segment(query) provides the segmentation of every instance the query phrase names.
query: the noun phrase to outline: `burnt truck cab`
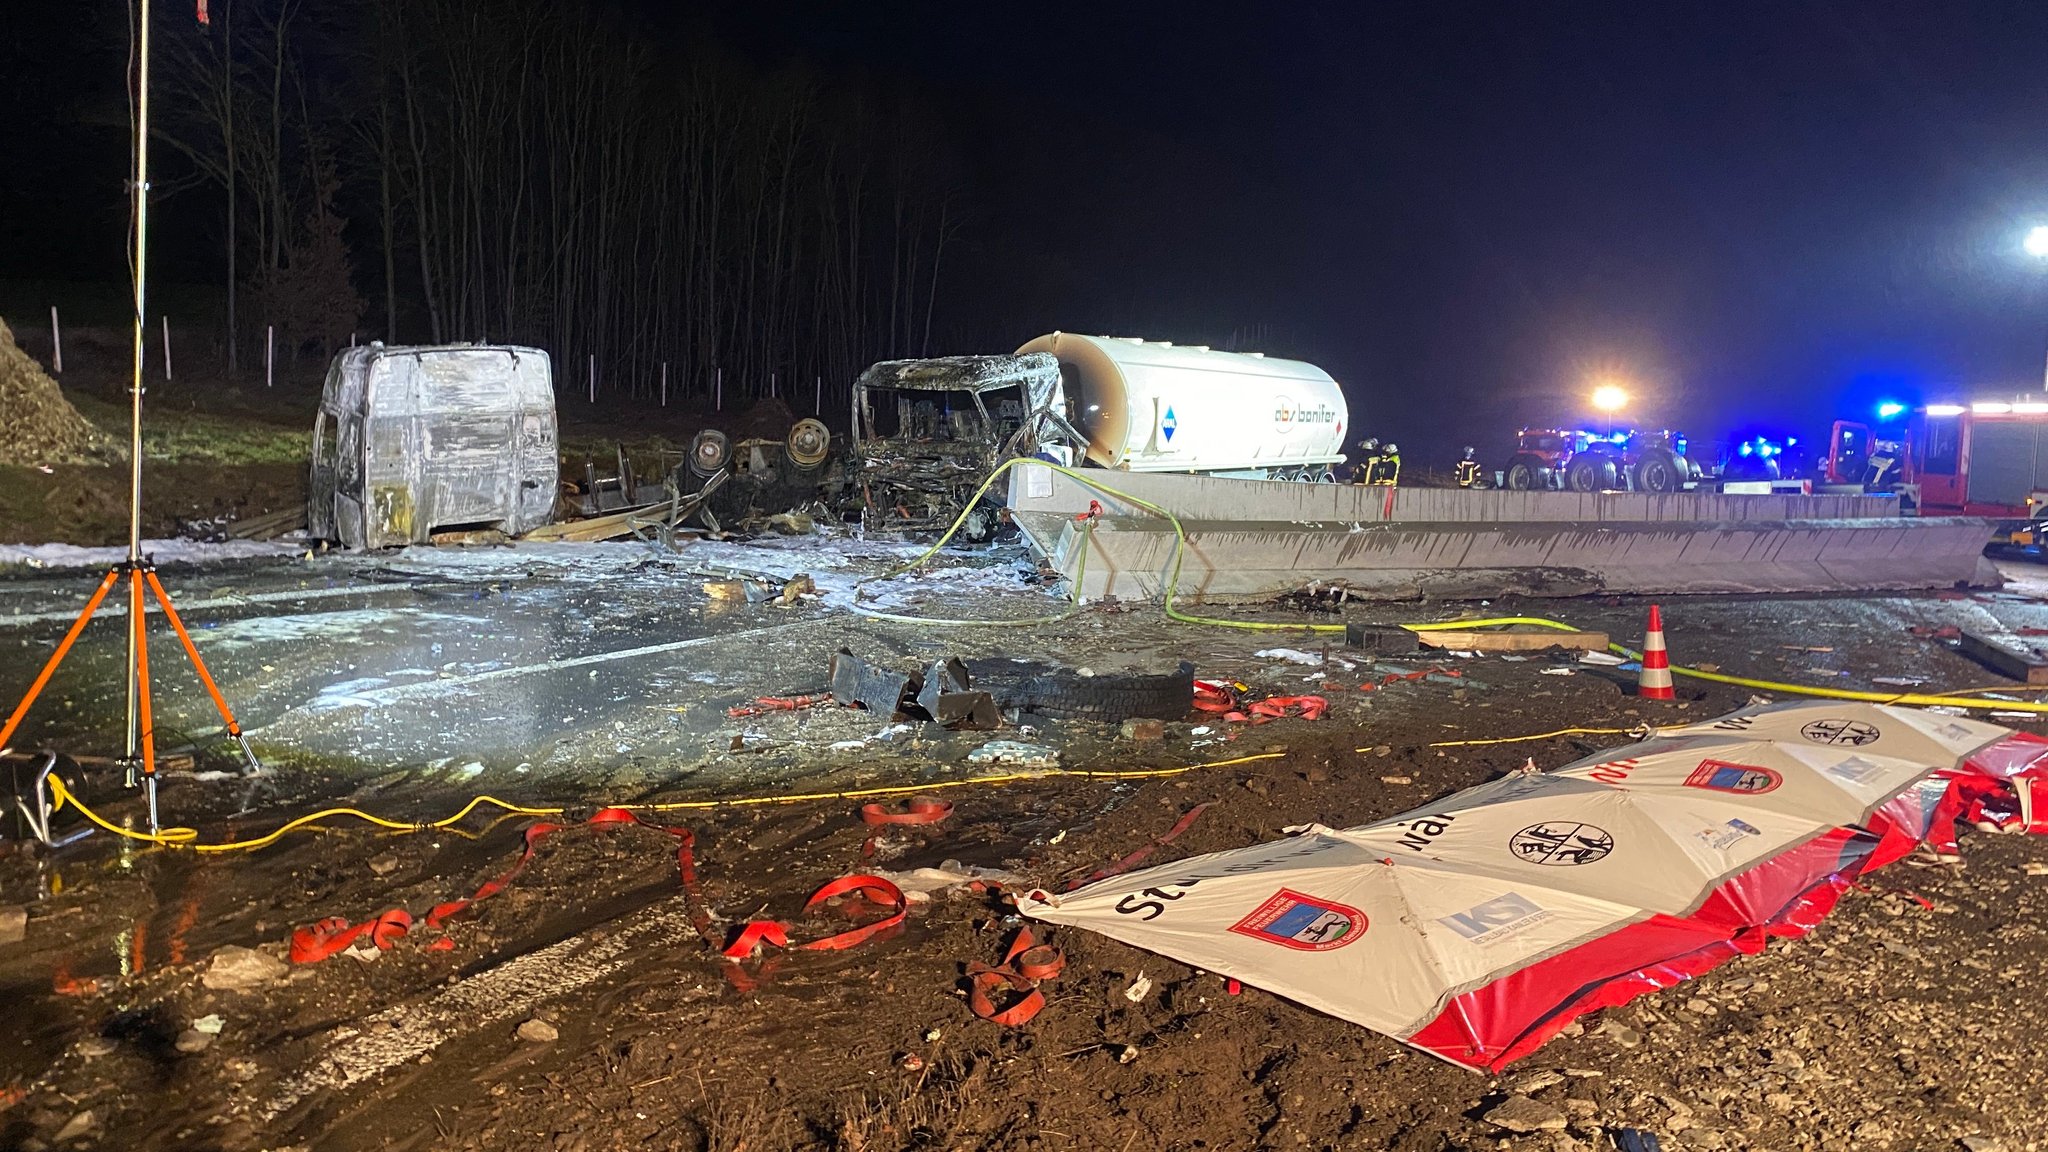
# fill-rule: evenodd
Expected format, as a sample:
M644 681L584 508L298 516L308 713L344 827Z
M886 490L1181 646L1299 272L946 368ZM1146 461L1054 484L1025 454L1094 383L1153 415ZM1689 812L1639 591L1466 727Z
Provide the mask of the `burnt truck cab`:
M478 345L388 347L375 343L342 351L330 364L315 425L308 495L308 532L311 538L336 541L353 550L426 543L437 530L492 528L514 536L553 521L558 485L557 430L550 360L545 352L529 347Z
M1069 422L1059 362L1048 352L1020 355L982 355L887 361L872 365L857 378L852 389L853 476L863 529L878 531L944 530L964 511L970 511L961 531L969 540L986 540L997 528L997 505L985 498L969 504L982 481L1006 458L1037 455L1070 466L1076 445L1084 442ZM1001 480L989 495L1001 499Z

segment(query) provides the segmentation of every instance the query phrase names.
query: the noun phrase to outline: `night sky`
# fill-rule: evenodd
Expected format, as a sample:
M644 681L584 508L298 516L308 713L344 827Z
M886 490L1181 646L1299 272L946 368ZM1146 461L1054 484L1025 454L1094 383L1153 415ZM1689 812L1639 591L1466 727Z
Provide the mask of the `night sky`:
M1683 425L1699 439L1751 422L1812 434L1889 396L1933 398L2040 387L2048 334L2048 265L2019 250L2027 226L2048 222L2048 7L2036 4L1162 4L720 3L629 5L658 45L708 38L765 66L801 65L840 82L910 87L934 102L963 162L954 177L969 221L942 282L938 329L955 351L1000 351L1052 328L1247 347L1319 362L1347 385L1358 430L1394 436L1425 457L1473 440L1490 448L1518 423L1581 419L1593 378L1611 374L1633 390L1641 423ZM0 198L0 278L118 276L119 217L99 253L108 193L106 106L72 55L105 64L85 43L92 22L68 5L46 5L0 34L0 90L10 106ZM567 33L580 6L564 1Z

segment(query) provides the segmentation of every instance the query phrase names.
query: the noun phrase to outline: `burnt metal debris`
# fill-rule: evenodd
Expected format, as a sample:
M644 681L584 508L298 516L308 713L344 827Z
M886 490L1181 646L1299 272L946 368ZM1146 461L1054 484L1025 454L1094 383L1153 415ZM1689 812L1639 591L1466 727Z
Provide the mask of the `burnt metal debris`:
M992 693L973 690L968 670L958 657L936 662L923 672L906 674L877 667L842 649L832 657L829 668L831 695L841 705L856 706L891 717L899 715L928 720L952 729L991 730L1001 725L1001 715Z

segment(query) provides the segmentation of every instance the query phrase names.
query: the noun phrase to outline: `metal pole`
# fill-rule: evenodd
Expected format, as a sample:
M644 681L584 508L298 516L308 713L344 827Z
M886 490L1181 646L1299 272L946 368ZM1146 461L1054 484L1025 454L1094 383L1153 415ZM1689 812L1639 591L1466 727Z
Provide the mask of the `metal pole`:
M53 305L50 309L53 344L53 371L60 375L63 369L61 349L61 334L58 308Z
M814 390L814 415L821 415L822 411L822 376L815 377Z
M265 356L266 388L274 386L274 325L266 325L266 352Z
M664 361L661 366L660 385L660 406L665 408L668 385L668 363Z
M142 489L142 443L141 422L145 347L149 108L149 81L151 0L139 0L139 18L137 100L133 194L135 226L133 261L134 314L131 390L131 437L130 514L128 560L132 577L141 561L140 528ZM145 622L140 595L132 597L126 682L127 688L125 759L131 775L141 741L139 703L142 652L139 647ZM145 782L150 793L151 831L156 830L154 778Z
M167 313L160 316L162 327L162 333L164 357L164 377L167 382L173 378L171 352Z
M595 404L596 379L595 374L594 352L588 358L589 403Z
M722 411L722 367L715 369L715 411Z
M777 378L775 373L771 372L770 398L775 398L777 395Z

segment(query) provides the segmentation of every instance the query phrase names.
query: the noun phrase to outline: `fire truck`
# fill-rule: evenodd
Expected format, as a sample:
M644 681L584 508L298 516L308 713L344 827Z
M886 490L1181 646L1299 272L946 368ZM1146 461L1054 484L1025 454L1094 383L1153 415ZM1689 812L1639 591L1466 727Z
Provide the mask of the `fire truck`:
M1849 420L1833 424L1822 491L1894 491L1900 495L1902 509L1924 515L1980 516L2003 521L2034 520L2048 500L2048 398L1930 404L1907 413L1902 429L1880 428Z

